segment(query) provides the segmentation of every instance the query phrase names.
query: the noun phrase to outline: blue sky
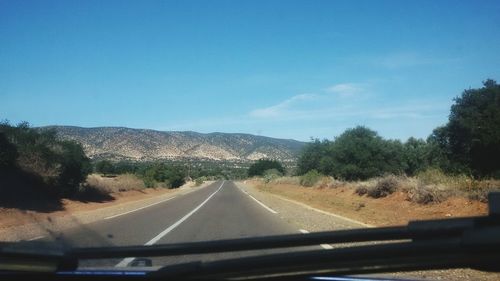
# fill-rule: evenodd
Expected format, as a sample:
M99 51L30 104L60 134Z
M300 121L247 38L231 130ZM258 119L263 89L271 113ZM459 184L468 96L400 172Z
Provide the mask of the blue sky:
M452 100L465 89L479 87L486 78L500 79L500 1L171 1L0 1L0 118L16 123L24 119L34 125L121 126L162 130L190 130L202 132L239 132L302 140L312 137L331 139L346 129L358 125L366 125L388 138L427 137L435 127L446 122Z

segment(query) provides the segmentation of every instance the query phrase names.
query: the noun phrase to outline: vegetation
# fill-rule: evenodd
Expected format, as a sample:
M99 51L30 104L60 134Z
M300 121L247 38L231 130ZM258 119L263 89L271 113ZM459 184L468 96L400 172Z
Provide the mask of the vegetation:
M300 177L300 185L308 187L314 186L321 178L322 176L319 172L314 169L307 172L307 173Z
M263 175L264 181L267 183L284 175L278 170L274 168L272 169L266 170Z
M42 131L30 127L28 123L24 122L16 126L12 126L6 121L0 124L0 172L13 171L18 170L28 173L41 180L44 185L50 188L50 192L58 196L68 197L73 196L80 191L80 186L85 180L87 176L91 171L91 164L89 159L85 155L83 149L80 144L70 141L64 141L57 139L55 132L50 130Z
M388 140L381 137L374 131L362 126L349 129L333 140L313 140L303 151L299 159L297 171L301 176L314 169L322 174L349 181L358 180L364 180L389 174L398 175L414 176L429 169L438 169L450 174L466 174L478 178L493 177L500 178L500 119L500 87L494 80L486 80L483 88L465 90L461 97L457 98L452 106L448 124L444 126L436 128L426 141L421 139L409 138L405 143L395 140Z
M264 159L260 159L257 161L249 167L248 171L248 175L249 177L258 176L263 176L266 170L276 169L279 173L284 174L285 170L283 166L280 162L276 160Z

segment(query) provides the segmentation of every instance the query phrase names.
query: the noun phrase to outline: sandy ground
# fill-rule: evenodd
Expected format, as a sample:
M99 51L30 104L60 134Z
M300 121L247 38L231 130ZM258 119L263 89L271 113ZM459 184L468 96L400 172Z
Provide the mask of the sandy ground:
M488 208L486 203L467 199L462 197L452 197L443 202L424 205L411 202L406 199L407 195L402 192L396 192L384 198L380 198L376 199L355 194L353 189L344 187L334 188L313 188L290 184L265 184L259 180L248 180L247 184L253 186L259 190L301 202L313 207L337 214L368 224L377 226L400 225L412 220L458 217L484 215L488 213Z

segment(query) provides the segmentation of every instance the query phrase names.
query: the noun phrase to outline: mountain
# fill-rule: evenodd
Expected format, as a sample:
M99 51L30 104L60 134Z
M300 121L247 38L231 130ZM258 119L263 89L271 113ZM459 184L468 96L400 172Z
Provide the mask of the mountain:
M69 126L48 126L41 129L55 129L58 136L63 139L74 140L82 144L87 155L93 159L131 160L146 161L161 159L196 159L219 160L246 161L268 158L289 162L296 161L299 152L305 143L294 140L273 138L248 134L230 133L210 133L206 134L188 131L183 132L177 131L159 131L144 129L136 129L121 127L102 127L88 128Z

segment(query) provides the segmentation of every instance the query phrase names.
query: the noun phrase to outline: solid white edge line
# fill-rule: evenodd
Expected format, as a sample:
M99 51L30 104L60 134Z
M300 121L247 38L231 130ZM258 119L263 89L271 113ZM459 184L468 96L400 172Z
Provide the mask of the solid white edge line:
M331 245L327 244L320 244L320 245L323 249L328 250L333 249L333 247ZM303 229L299 229L299 233L300 232L304 234L307 234L311 232L308 231Z
M270 212L274 214L278 214L278 212L272 209L261 202L255 198L247 192L239 187L240 186L237 186L243 193L247 194L250 198L254 200L263 207Z
M212 198L216 193L220 191L223 186L225 182L225 180L224 180L218 189L213 193L199 205L198 206L172 225L164 230L156 236L149 241L144 244L146 246L150 246L154 244L167 234L170 232L186 220L198 210ZM115 267L126 267L129 263L133 261L135 259L132 257L127 257L117 264Z
M37 236L32 238L31 238L26 241L32 241L44 238L46 236Z
M147 208L158 204L163 203L172 199L176 198L176 196L172 196L174 197L171 197L161 201L147 205L133 210L118 214L110 216L103 218L106 220L111 219L124 215L131 213Z

